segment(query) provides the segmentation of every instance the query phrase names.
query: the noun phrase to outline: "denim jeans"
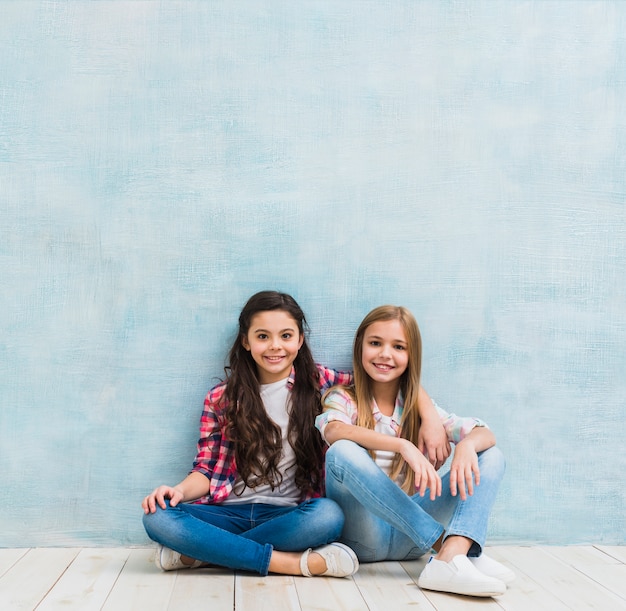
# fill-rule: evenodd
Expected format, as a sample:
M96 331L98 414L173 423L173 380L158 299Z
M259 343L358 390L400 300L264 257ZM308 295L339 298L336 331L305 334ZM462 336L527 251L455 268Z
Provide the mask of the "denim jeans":
M431 502L427 492L423 498L416 494L410 497L380 469L365 449L352 441L338 440L326 452L326 494L340 505L347 519L340 540L352 548L362 562L415 559L427 553L445 529L446 536L461 535L474 541L468 555L479 556L484 545L489 517L505 467L504 457L498 448L493 447L478 454L480 485L474 487L474 494L464 501L450 494L449 473L442 478L442 495Z
M188 557L233 569L252 571L267 576L272 551L301 551L336 541L340 536L344 522L344 514L336 502L326 498L315 498L295 506L286 507L267 504L228 504L224 505L184 504L171 507L168 502L165 510L157 506L157 511L143 516L144 528L151 539Z

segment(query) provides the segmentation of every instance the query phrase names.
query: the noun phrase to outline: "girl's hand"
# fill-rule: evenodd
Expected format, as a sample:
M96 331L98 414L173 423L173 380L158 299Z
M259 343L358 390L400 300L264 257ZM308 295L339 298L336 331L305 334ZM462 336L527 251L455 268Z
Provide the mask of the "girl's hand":
M456 496L457 490L462 501L466 500L467 495L473 495L474 485L479 485L480 481L480 476L477 453L471 440L466 438L456 445L455 451L450 470L450 489L452 496Z
M170 506L174 507L184 499L183 493L179 488L162 485L146 496L142 502L142 507L145 514L156 512L156 505L158 504L162 509L166 508L165 498L170 500Z
M435 469L438 469L445 463L451 452L451 447L441 420L438 416L435 418L422 418L420 425L418 436L418 448L428 459Z
M422 498L425 495L426 489L430 489L430 499L434 501L436 497L441 495L441 479L433 466L416 446L407 440L402 440L406 443L403 443L401 453L407 463L415 473L415 486Z

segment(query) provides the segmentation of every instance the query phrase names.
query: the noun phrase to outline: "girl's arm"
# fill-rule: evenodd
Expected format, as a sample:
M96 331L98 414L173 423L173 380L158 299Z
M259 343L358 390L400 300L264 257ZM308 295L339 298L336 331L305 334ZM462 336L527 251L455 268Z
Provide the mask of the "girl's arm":
M440 417L431 399L420 384L418 399L418 408L421 421L420 429L418 435L418 448L423 454L427 456L431 464L438 470L445 463L451 452L451 447Z
M162 509L166 509L165 499L169 499L171 507L174 507L181 502L191 501L206 495L209 491L210 485L209 479L203 474L199 472L191 472L185 479L175 486L172 487L165 485L160 486L143 499L142 505L145 514L155 513L157 503Z
M419 449L409 441L403 438L387 435L362 427L341 422L336 419L325 425L324 436L329 446L341 439L350 440L369 450L389 451L400 454L415 473L415 485L421 496L424 496L426 489L430 488L430 497L432 501L441 494L441 480L434 468Z
M495 436L491 430L483 426L475 426L456 446L450 470L450 488L452 496L456 496L458 490L461 500L466 500L467 495L473 495L474 485L480 485L480 474L478 466L478 453L495 445L496 441Z
M169 498L172 508L182 502L195 500L208 494L210 490L210 479L218 462L222 436L222 429L217 413L220 407L225 388L223 383L210 390L205 399L203 412L200 421L200 435L197 452L191 473L183 480L174 486L161 485L145 497L142 503L144 513L155 513L157 503L162 509L166 508L165 500Z

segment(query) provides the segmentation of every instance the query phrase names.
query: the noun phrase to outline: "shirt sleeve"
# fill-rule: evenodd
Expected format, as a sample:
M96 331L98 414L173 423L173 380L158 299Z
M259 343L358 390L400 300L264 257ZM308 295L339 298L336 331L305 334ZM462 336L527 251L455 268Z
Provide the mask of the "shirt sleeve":
M355 402L345 390L341 389L331 389L323 400L323 411L316 419L315 424L321 434L323 439L327 442L324 432L328 422L337 421L350 425L355 425L357 418L357 410Z
M482 427L489 428L487 424L481 419L473 417L460 417L455 414L447 412L433 401L433 403L441 419L449 441L456 444L463 440L475 427Z
M340 371L326 367L319 364L317 366L320 377L320 389L322 394L327 390L333 386L350 386L353 382L353 376L351 372Z
M220 453L222 445L222 426L219 415L219 405L225 390L225 385L219 385L209 391L204 402L204 407L200 421L200 430L196 456L193 463L192 472L196 471L204 474L210 480L220 460Z

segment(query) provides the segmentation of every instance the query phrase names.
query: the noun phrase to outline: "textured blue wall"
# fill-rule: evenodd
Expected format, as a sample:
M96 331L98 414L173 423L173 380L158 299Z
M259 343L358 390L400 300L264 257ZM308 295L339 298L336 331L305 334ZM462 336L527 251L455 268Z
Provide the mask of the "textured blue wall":
M625 431L626 372L626 2L363 1L359 2L0 2L0 476L5 497L0 509L2 546L144 543L139 500L157 484L178 481L191 465L203 396L220 374L240 306L254 291L273 287L293 293L308 314L316 357L327 365L348 366L353 329L368 310L385 302L407 305L418 316L425 342L424 386L443 405L459 413L481 415L492 425L508 458L508 473L491 522L491 542L626 543Z

